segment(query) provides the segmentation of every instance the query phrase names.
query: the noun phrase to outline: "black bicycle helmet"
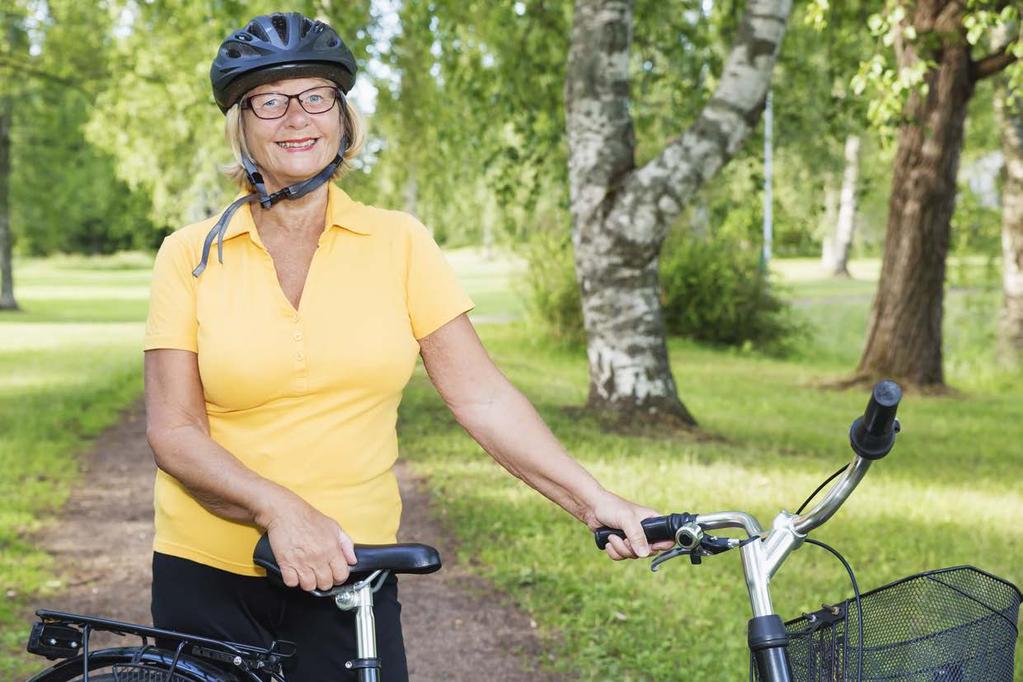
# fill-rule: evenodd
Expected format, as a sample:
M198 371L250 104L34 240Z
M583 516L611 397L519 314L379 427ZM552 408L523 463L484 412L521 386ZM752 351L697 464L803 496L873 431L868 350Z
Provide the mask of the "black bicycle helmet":
M319 77L334 81L346 96L355 82L357 67L352 53L332 28L324 22L313 20L297 12L286 12L255 17L243 28L230 34L222 43L211 67L210 75L214 97L220 109L225 112L249 90L263 84L288 78Z

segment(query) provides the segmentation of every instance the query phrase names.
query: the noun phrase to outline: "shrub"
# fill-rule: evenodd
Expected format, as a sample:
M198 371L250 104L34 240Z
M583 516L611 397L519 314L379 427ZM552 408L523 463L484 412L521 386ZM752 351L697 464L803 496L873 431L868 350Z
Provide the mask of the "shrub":
M580 292L576 281L571 240L567 230L559 234L551 230L540 230L533 234L525 246L525 255L528 265L528 273L525 279L525 298L528 322L537 327L548 337L560 344L573 346L582 345L585 341Z
M806 327L782 298L776 285L770 285L760 271L758 254L736 238L718 235L713 241L696 240L690 236L673 235L666 243L661 255L661 301L668 334L710 343L757 349L776 354L786 352L794 342L805 335ZM583 345L585 340L579 289L576 280L569 234L540 231L532 236L524 249L529 271L524 284L528 320L553 341L566 345Z
M759 253L735 239L719 236L712 240L702 240L675 233L666 242L661 254L660 271L663 312L668 333L710 343L755 348L773 353L782 353L805 334L805 327L774 285L770 284L761 269Z

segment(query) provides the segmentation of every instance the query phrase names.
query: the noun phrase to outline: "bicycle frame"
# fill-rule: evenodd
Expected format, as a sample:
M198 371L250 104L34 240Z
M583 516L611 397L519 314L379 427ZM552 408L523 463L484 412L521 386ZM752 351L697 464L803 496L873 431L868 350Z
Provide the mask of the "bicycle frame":
M775 518L769 531L765 532L756 518L745 512L729 511L695 515L695 524L703 530L742 529L751 541L741 544L739 549L753 616L749 624L749 643L761 679L767 682L791 682L791 667L787 654L788 639L780 617L774 611L770 594L770 581L790 554L802 545L809 532L818 527L833 516L863 478L871 464L871 460L856 456L822 500L805 514L796 515L783 510Z

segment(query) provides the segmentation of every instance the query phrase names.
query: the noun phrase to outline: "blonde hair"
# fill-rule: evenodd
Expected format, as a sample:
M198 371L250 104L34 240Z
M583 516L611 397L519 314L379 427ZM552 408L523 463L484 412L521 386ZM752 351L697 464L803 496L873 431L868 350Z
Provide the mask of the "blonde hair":
M244 190L255 191L255 189L248 181L246 173L241 163L242 153L252 159L245 141L244 126L241 111L241 102L239 101L226 112L225 123L225 138L233 153L235 161L220 168L234 183ZM342 133L350 142L343 156L343 161L337 168L331 178L332 181L340 179L353 169L352 160L359 155L365 142L365 125L361 116L345 96L339 94L339 101L343 103L343 109L339 108L342 124Z

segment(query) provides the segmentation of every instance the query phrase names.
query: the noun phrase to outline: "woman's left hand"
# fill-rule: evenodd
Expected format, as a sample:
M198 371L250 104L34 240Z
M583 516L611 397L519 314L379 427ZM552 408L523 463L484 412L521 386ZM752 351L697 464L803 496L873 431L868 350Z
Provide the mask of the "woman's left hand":
M642 520L660 515L655 510L632 503L612 493L605 491L601 498L593 505L586 522L592 531L601 526L621 529L626 535L625 539L615 535L611 536L604 550L612 560L647 557L652 553L669 549L674 546L674 542L670 541L656 543L651 546L646 538L641 525Z

